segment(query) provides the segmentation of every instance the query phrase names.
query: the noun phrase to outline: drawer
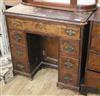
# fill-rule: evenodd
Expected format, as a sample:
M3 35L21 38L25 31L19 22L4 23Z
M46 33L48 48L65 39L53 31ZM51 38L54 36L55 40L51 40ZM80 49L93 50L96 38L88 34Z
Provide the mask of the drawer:
M90 53L89 55L88 68L96 71L100 72L100 54Z
M20 61L15 58L13 58L13 64L14 70L22 71L23 72L27 72L26 68L26 64L24 63L20 60Z
M28 19L19 18L13 17L14 18L10 17L7 17L7 21L8 27L9 29L22 30L26 30L30 31L31 30L32 32L32 20Z
M96 51L100 52L100 36L96 36L92 38L91 43L91 49Z
M67 56L65 57L69 57L79 59L79 48L80 46L79 41L69 40L62 40L60 41L60 45L61 49L60 47L61 55Z
M16 70L27 73L30 73L30 69L29 64L28 62L25 63L21 61L16 59L17 58L13 58L13 64L14 70Z
M66 39L67 37L67 39L76 40L80 40L80 30L79 26L71 25L67 25L67 27L66 28L62 28L61 32L59 32L59 34L61 37Z
M16 46L12 45L11 46L11 53L13 58L17 58L16 59L21 61L25 63L28 61L28 56L27 58L28 54L27 51L25 47L14 45Z
M68 24L61 24L60 22L60 24L52 22L42 21L36 20L38 21L34 20L27 19L21 18L15 18L7 17L8 24L8 28L11 29L23 30L30 33L41 34L46 34L51 35L49 34L59 36L66 37L70 39L72 39L79 40L80 38L80 26L76 25Z
M28 56L26 48L21 46L20 47L16 45L17 46L11 46L11 50L12 58L14 64L14 68L21 71L29 72L28 67L29 69L29 64L28 57L26 56Z
M78 66L79 68L79 61L75 59L69 58L62 56L59 58L59 67L60 69L66 71L70 71L68 72L73 71L74 73L78 73L79 69Z
M98 73L90 71L86 71L86 78L85 83L87 87L97 88L100 89L100 73Z
M9 30L9 35L11 46L13 44L17 44L21 46L23 45L24 47L26 44L26 34L22 31L13 30Z
M74 86L77 86L78 84L78 75L73 72L68 72L60 71L59 74L59 82L63 82L62 83ZM63 70L63 69L62 68L62 70Z
M96 35L98 35L96 36L100 35L100 23L93 23L93 30L92 34L93 36Z

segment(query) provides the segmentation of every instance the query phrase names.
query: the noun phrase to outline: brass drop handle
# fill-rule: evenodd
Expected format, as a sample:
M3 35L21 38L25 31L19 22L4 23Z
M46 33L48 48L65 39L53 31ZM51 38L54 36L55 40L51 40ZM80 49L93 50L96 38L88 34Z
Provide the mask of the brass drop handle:
M75 31L70 29L71 30L66 30L67 35L69 36L73 36L77 33Z
M72 77L69 75L68 75L64 77L64 82L66 82L66 83L72 80Z
M15 27L23 25L20 23L22 22L16 21L12 22L12 23Z
M15 36L15 40L18 42L20 42L21 38L22 39L20 34L16 33Z
M66 47L65 46L65 50L69 52L73 52L75 49L71 46L70 45Z
M100 80L98 80L98 83L100 83Z
M36 26L37 29L43 29L44 27L42 23L37 23Z
M23 51L22 51L18 49L16 53L18 56L22 56L23 55Z
M64 66L65 65L67 68L72 68L73 66L74 65L70 62L69 61L65 62Z
M24 70L24 66L21 64L17 64L17 67L22 70L23 68Z

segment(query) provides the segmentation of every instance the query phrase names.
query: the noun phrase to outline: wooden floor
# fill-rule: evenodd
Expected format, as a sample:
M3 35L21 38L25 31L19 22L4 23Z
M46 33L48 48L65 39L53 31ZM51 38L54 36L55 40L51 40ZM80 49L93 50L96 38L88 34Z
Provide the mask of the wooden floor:
M39 71L38 72L35 76L33 80L31 80L23 76L18 75L14 77L14 79L10 82L3 86L0 86L0 96L79 96L79 94L78 93L68 89L61 89L56 86L58 76L57 71L58 70L54 69L46 68L47 69L42 69ZM92 94L87 95L90 96L96 96L98 95Z

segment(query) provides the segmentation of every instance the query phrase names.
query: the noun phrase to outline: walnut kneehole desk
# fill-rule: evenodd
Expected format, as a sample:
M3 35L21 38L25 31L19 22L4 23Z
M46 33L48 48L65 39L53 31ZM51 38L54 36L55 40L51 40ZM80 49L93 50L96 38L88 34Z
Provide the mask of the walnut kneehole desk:
M91 12L84 12L80 13L74 12L70 12L58 10L48 9L35 7L27 6L20 4L16 6L9 9L5 12L7 22L9 38L11 51L13 64L14 70L15 73L24 75L32 78L32 77L42 64L43 65L49 65L47 66L58 68L58 81L57 86L62 86L68 88L79 90L80 83L82 78L82 67L84 64L85 59L86 46L87 42L86 41L88 33L88 19L91 14Z

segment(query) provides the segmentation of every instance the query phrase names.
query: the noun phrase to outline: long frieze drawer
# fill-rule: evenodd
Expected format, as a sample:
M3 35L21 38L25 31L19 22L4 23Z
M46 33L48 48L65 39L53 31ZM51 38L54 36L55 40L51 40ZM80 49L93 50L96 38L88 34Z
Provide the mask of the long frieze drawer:
M61 49L60 47L61 55L63 55L67 57L76 58L74 59L79 59L79 55L80 51L79 53L80 48L80 44L79 41L69 40L60 40L60 45Z
M63 82L62 83L74 86L77 86L78 84L78 75L73 72L66 72L60 71L59 74L59 82Z
M60 59L59 62L59 68L62 70L66 71L66 70L70 72L71 71L72 72L73 70L74 73L78 73L79 63L79 61L75 59L69 58L62 56L58 59Z
M32 20L28 19L29 20L21 18L17 18L13 17L15 18L11 17L7 17L7 24L9 29L15 29L22 30L26 30L30 31L31 30L32 32L32 26L33 28L32 24Z
M100 89L100 73L93 72L91 71L87 71L86 74L86 78L85 83L87 87L97 88Z
M95 51L100 52L100 35L98 36L96 36L92 38L91 43L91 49Z
M25 46L26 44L26 35L23 31L13 30L9 30L9 36L11 45L12 44L17 44L23 46L21 45Z
M98 35L96 36L100 35L100 23L93 23L93 30L92 34L93 36L96 35Z
M96 71L100 72L100 54L90 53L89 55L88 68Z
M49 34L47 33L51 34L49 33L59 36L63 36L68 38L71 39L79 40L80 38L80 26L71 24L59 24L52 22L33 20L20 18L19 19L17 18L12 18L8 17L7 19L8 23L8 28L11 29L24 30L31 33L41 32L45 34ZM36 33L38 34L40 33Z

